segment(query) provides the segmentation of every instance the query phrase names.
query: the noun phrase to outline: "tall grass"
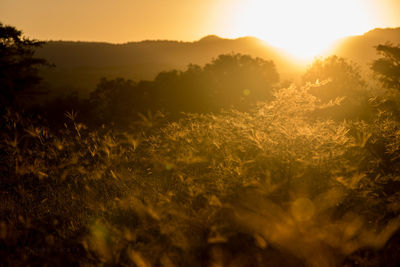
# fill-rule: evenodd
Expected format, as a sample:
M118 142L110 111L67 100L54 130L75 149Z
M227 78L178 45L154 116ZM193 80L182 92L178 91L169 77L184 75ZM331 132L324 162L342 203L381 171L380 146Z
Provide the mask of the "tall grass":
M308 91L318 85L309 84L300 88L293 86L276 91L272 102L261 103L249 113L230 110L218 115L208 114L187 114L180 120L159 128L139 128L125 133L104 127L95 131L87 129L73 112L68 113L64 129L59 132L53 132L33 120L12 112L7 113L2 141L2 197L0 235L1 257L11 265L48 264L171 266L333 266L374 263L389 266L400 259L394 252L398 247L395 234L399 227L400 196L396 189L399 183L400 137L399 123L388 112L379 113L373 123L330 120L318 115L326 109L339 104L339 99L325 105Z

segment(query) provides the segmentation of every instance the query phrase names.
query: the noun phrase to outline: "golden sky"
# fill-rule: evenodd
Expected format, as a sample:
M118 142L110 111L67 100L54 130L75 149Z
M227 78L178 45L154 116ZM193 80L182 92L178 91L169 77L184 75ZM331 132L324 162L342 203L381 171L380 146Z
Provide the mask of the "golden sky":
M244 36L254 36L260 38L273 45L282 48L295 55L307 57L327 47L330 42L344 36L360 34L377 27L400 27L400 0L207 0L47 0L0 0L0 21L5 24L9 24L23 30L24 34L29 37L44 40L68 40L101 41L119 43L149 39L162 39L192 41L197 40L206 35L213 34L229 38Z

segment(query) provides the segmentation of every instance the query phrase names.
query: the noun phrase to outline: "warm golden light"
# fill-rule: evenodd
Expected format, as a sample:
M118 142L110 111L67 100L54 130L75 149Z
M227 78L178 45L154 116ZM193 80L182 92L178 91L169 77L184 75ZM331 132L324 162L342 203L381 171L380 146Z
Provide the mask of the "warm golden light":
M348 35L361 34L373 28L376 19L370 15L369 9L372 7L369 1L355 0L302 0L304 1L292 0L269 1L261 0L241 1L237 7L237 15L235 18L235 25L231 32L239 35L250 35L258 37L275 46L283 49L300 59L309 59L317 55L327 48L334 40Z
M143 1L119 0L115 3L105 0L89 0L85 1L71 0L42 0L38 1L26 0L0 0L0 16L2 23L14 25L22 29L27 36L41 40L66 40L99 41L118 43L133 41L166 39L171 40L196 41L207 35L213 34L228 38L251 36L259 38L276 47L283 49L298 59L308 60L321 53L335 40L346 36L362 34L375 28L396 27L400 26L400 0L199 0L183 1L179 0L159 1Z

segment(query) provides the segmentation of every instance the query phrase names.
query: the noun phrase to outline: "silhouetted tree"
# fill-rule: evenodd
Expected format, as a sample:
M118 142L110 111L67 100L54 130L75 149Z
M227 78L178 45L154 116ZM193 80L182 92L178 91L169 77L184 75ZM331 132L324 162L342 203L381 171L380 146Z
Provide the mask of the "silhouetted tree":
M131 81L122 79L106 80L101 80L96 89L90 96L90 101L93 111L93 121L96 120L100 123L115 123L123 127L140 117L139 114L145 114L160 111L173 119L181 116L181 112L201 113L218 112L223 108L229 108L233 107L247 112L252 105L259 101L264 101L270 99L272 95L272 86L279 81L279 76L272 61L267 61L262 59L240 54L221 55L203 67L196 65L189 65L185 71L172 70L159 73L153 81L142 81L137 84Z
M272 95L272 88L280 79L273 62L262 59L240 54L226 54L221 55L210 63L202 67L195 65L189 65L186 71L182 72L174 71L160 73L155 80L155 99L160 102L160 106L174 113L181 111L192 112L218 112L223 108L228 108L233 107L243 111L248 111L250 107L258 101L264 101L270 99Z
M367 84L361 76L359 67L354 63L343 58L334 55L324 59L315 60L311 66L302 77L304 83L310 82L313 83L325 82L320 86L314 87L311 91L312 94L319 98L324 102L328 102L337 98L343 98L341 105L330 110L328 115L337 119L350 118L367 118L369 115Z
M206 112L213 111L211 104L207 95L207 91L208 85L205 79L203 71L201 67L196 65L189 65L186 71L175 71L177 70L159 73L155 79L153 85L153 98L157 108L171 114L179 114L179 112Z
M303 81L313 83L317 81L321 82L325 80L330 80L325 86L319 87L312 93L325 101L328 101L337 97L358 97L364 93L365 81L362 79L359 68L356 64L337 56L331 56L327 58L315 60L311 66L303 76Z
M40 78L38 74L38 67L47 64L46 60L34 56L35 49L44 43L42 42L28 39L22 36L22 32L11 26L4 25L0 22L0 84L1 96L0 101L2 106L16 105L26 99L31 98L39 93L43 93L43 91L39 89Z
M211 99L218 108L223 107L228 107L232 106L246 112L254 104L258 101L265 101L271 99L272 95L272 87L279 81L279 77L273 61L269 61L259 58L254 58L248 55L234 54L225 54L218 57L204 67L204 75L209 87Z
M381 109L386 110L393 114L396 119L400 121L400 46L395 46L389 43L384 45L378 45L376 48L377 51L382 57L378 59L373 62L371 68L374 73L382 84L386 91L383 97L377 99L375 104Z
M140 109L137 105L140 101L140 93L135 91L136 86L133 81L120 78L109 80L103 78L99 83L94 91L90 95L90 102L92 109L93 120L97 120L99 124L113 122L121 124L129 123L126 121L132 120L135 113Z
M389 44L379 45L376 48L377 51L382 57L374 61L371 67L373 71L378 77L381 82L385 88L389 89L393 89L400 90L400 46L396 46Z

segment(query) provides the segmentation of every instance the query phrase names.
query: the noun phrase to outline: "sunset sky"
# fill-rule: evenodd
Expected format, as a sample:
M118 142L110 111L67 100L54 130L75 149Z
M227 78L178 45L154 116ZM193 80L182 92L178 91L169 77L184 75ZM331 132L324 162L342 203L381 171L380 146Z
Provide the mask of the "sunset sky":
M255 36L300 57L311 56L325 48L333 41L344 36L360 34L377 27L400 27L400 0L224 0L113 0L0 0L0 21L23 30L24 34L29 37L44 40L67 40L100 41L119 43L149 39L162 39L192 41L210 34L215 34L222 37L233 38L243 36Z

